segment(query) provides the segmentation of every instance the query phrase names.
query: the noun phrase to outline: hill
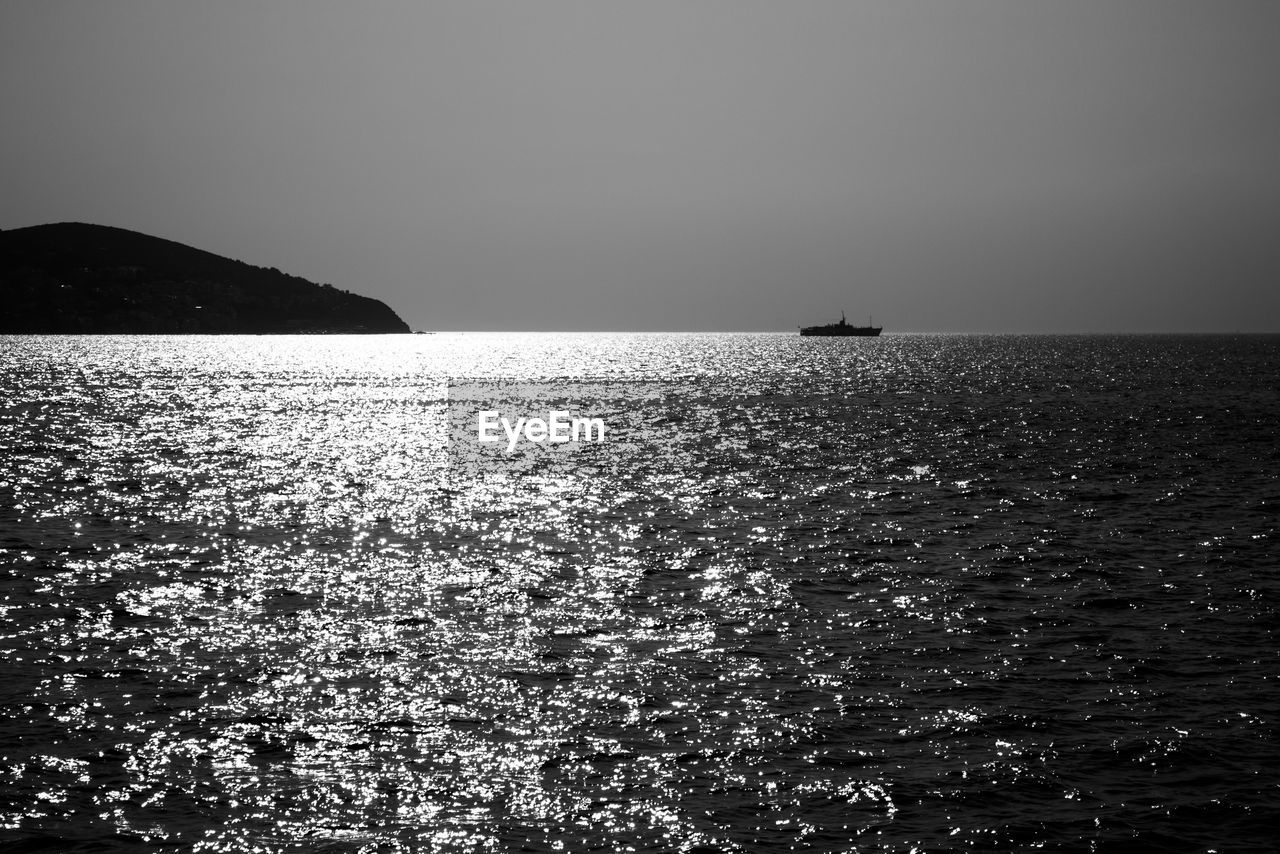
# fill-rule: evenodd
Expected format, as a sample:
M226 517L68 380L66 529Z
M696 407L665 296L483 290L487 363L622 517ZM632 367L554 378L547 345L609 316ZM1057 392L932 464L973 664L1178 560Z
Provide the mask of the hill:
M0 334L47 333L109 334L152 333L252 334L317 333L408 333L410 328L386 305L377 300L282 273L278 269L257 267L157 237L112 227L79 223L61 223L0 231Z

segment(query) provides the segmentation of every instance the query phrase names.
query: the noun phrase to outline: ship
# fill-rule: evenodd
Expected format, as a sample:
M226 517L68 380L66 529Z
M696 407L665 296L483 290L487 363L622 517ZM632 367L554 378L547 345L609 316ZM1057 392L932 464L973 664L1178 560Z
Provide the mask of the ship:
M840 322L820 326L800 327L801 336L849 336L872 337L880 335L883 328L871 325L871 317L867 326L853 326L846 321L843 311Z

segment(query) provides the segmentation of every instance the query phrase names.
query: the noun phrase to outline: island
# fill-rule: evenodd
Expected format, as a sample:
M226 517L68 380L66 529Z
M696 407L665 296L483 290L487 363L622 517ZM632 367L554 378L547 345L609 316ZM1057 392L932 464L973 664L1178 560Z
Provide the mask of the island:
M0 231L0 334L307 334L410 333L409 327L384 302L268 268L258 267L160 238L115 227L80 223L58 223Z

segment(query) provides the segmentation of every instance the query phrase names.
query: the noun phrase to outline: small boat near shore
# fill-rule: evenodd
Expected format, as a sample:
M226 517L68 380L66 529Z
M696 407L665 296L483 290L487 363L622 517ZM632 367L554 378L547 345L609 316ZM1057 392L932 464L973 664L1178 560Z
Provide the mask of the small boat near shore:
M833 336L842 337L849 336L872 337L879 336L884 328L871 325L871 320L869 316L867 326L853 326L846 321L843 311L840 322L820 326L800 327L801 336Z

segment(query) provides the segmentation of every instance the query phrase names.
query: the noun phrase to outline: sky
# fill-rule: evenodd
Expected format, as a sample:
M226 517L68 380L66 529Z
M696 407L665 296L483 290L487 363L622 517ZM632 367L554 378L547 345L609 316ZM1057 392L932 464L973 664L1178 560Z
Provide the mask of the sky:
M469 0L353 3L328 0L0 1L0 229L74 220L137 230L382 299L415 328L450 330L773 330L871 315L890 332L1280 331L1280 8L1273 0L680 0Z

